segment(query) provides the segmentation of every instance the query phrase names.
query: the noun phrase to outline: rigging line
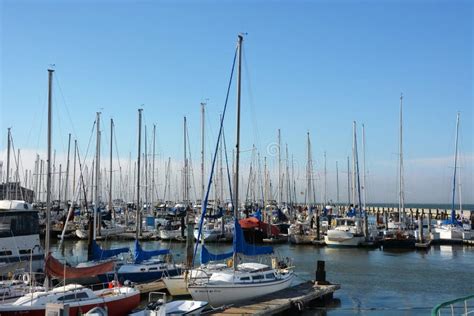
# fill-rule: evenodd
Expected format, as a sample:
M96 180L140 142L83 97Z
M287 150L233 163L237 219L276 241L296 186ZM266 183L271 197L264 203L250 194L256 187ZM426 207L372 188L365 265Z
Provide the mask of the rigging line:
M61 118L60 120L61 115L53 115L56 120L56 121L58 125L59 133L57 134L62 135L63 133L63 131L61 123ZM59 137L60 143L61 146L62 144L62 151L64 154L66 148L63 137ZM55 104L59 104L55 95L53 93L54 102Z
M224 129L222 132L225 158L226 162L227 175L228 179L228 183L229 189L230 199L232 202L232 210L232 212L234 208L237 207L237 211L239 206L234 206L233 203L234 205L233 200L234 202L232 191L231 178L228 160L228 158L226 144L224 132Z
M43 102L42 110L40 120L39 133L38 131L37 136L36 148L35 149L37 153L38 151L40 141L40 139L42 139L41 135L42 133L43 122L44 114L47 108L47 95L44 95L45 100Z
M244 74L247 80L246 80L249 97L249 102L252 122L255 141L255 144L256 142L258 148L261 148L260 137L260 135L258 127L257 117L255 111L255 106L251 82L250 74L246 57L246 50L242 50L243 58L244 69L245 68Z
M195 200L196 200L197 196L195 180L194 170L192 161L191 150L189 135L188 128L186 131L187 144L188 146L189 159L189 163L188 165L190 169L190 175L192 178L193 188ZM189 197L188 198L189 200Z
M194 267L194 262L196 255L199 242L201 235L202 228L204 220L205 213L207 208L207 204L213 177L215 164L217 159L218 153L219 140L220 140L223 130L223 125L229 97L231 85L232 85L232 80L235 68L235 64L237 56L238 47L236 47L234 54L233 62L231 72L227 89L226 97L224 105L223 113L221 117L218 137L215 148L210 173L209 180L204 201L200 219L199 223L199 227L197 239L198 242L195 245L192 264Z
M123 194L123 186L122 167L120 162L120 158L118 149L118 145L116 135L115 122L113 125L114 132L113 133L115 145L115 149L116 153L117 161L119 169L119 180L120 192L122 196Z
M72 128L72 130L76 139L78 138L77 135L74 124L69 111L69 107L68 106L62 90L59 80L58 72L55 72L54 80L55 80L58 86L58 89L63 100L64 106L66 110L67 115Z

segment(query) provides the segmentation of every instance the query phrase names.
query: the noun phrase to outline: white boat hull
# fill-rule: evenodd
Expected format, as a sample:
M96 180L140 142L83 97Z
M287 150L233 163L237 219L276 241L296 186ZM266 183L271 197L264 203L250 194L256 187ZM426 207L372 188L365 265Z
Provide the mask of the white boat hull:
M351 233L337 230L329 230L326 235L325 238L325 242L327 246L335 246L352 247L356 247L360 245L364 240L364 236L355 236Z
M273 282L249 283L240 283L236 284L232 283L224 284L213 284L193 285L188 287L189 292L194 300L203 301L208 301L211 306L216 307L227 305L248 300L259 297L279 291L289 287L293 280L294 276L293 272L287 276Z

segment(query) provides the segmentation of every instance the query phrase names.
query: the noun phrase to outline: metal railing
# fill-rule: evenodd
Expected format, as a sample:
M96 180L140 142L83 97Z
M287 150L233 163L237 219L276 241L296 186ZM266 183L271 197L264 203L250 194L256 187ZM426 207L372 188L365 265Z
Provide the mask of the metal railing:
M474 315L474 294L464 297L463 297L445 302L439 304L434 307L431 312L431 316L452 315L461 315L465 316L470 315ZM471 305L469 305L469 301L471 301Z

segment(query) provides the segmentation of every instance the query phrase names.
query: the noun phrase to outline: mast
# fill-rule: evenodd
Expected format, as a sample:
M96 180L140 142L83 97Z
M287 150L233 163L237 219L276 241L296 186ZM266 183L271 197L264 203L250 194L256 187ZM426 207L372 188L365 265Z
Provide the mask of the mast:
M187 179L188 181L187 173L188 169L187 158L187 139L186 135L187 131L187 124L186 115L184 118L183 126L184 146L184 161L183 182L184 183L183 190L183 199L186 206L189 204L188 188L188 184Z
M353 121L353 136L352 155L352 200L355 205L356 202L356 151L356 123L357 122Z
M100 212L99 203L99 194L100 172L100 111L95 114L97 115L96 122L97 122L96 129L96 149L95 172L95 199L94 216L94 220L93 239L96 240L97 234L97 230L100 222L98 217Z
M362 180L363 200L363 208L365 211L366 207L367 199L366 180L366 166L365 147L365 127L363 123L362 126L362 135L363 141L362 139L363 153L363 173Z
M281 132L279 128L278 131L278 205L279 209L281 207L282 199L282 188L281 169Z
M233 204L235 221L239 220L238 212L239 190L239 171L240 149L240 121L241 99L241 79L242 49L243 35L239 33L238 38L238 66L237 89L237 119L236 140L236 144L235 148L236 152L235 169L235 174L234 179L235 183L234 186L234 190L235 200ZM233 264L234 272L237 268L237 255L234 251L233 258Z
M6 177L6 182L5 180L6 186L6 199L9 200L10 198L10 186L9 182L10 166L11 145L11 128L8 128L7 138L7 158Z
M155 187L155 155L156 135L156 124L153 124L153 135L152 154L152 169L151 182L152 180L151 189L151 199L150 201L151 209L153 212L154 206L153 208L154 203Z
M201 103L201 205L201 210L203 210L204 204L203 206L204 201L205 189L204 177L205 173L205 107L206 103Z
M45 259L48 255L50 250L50 226L51 198L51 158L52 136L52 82L54 70L52 69L48 69L48 119L47 152L47 176L46 181L47 185L46 194L46 221L45 244ZM48 285L48 281L44 283Z
M454 164L453 185L452 198L452 202L451 221L453 225L456 221L455 214L455 204L454 206L455 200L456 179L457 167L458 147L458 138L459 124L460 114L459 112L457 113L456 126L455 147Z
M324 200L323 202L324 204L327 203L327 176L326 159L326 150L324 153ZM323 206L324 208L324 205Z
M399 125L400 123L399 148L399 221L401 222L405 222L405 218L404 203L404 195L403 188L404 184L403 173L403 94L401 94L400 97L400 120Z
M145 124L145 139L144 143L145 147L144 158L144 162L145 168L144 167L145 186L145 198L146 210L148 210L148 165L147 140L147 127Z
M73 194L75 194L76 186L76 165L77 147L77 139L75 139L74 144L74 151L73 168Z
M310 143L310 135L308 130L307 135L307 201L308 205L311 205L310 199L311 191L311 165L310 160L311 162Z
M112 183L113 179L112 180L113 174L113 135L114 123L112 117L110 120L110 152L109 167L110 171L109 178L109 211L113 214L113 218L115 221L115 212L113 207L112 192L112 187L113 187Z
M141 148L141 140L142 118L142 113L143 109L138 109L138 144L137 165L137 191L136 195L137 199L136 214L136 239L138 240L139 236L141 236L141 232L140 203L140 170Z
M339 184L338 167L338 161L336 161L336 202L339 208Z
M350 172L349 155L347 158L347 183L348 203L349 208L351 204L350 191Z
M68 191L69 185L68 187L69 182L69 178L70 160L70 149L71 137L71 133L69 133L68 142L68 151L67 158L66 173L65 186L64 195L64 199L67 205L68 201Z

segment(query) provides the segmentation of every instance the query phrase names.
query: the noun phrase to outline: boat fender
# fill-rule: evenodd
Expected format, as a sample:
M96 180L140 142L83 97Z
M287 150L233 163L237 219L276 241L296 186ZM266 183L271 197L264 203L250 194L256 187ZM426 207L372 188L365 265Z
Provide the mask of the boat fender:
M30 275L27 273L26 273L22 275L22 279L24 283L29 284L30 282Z

